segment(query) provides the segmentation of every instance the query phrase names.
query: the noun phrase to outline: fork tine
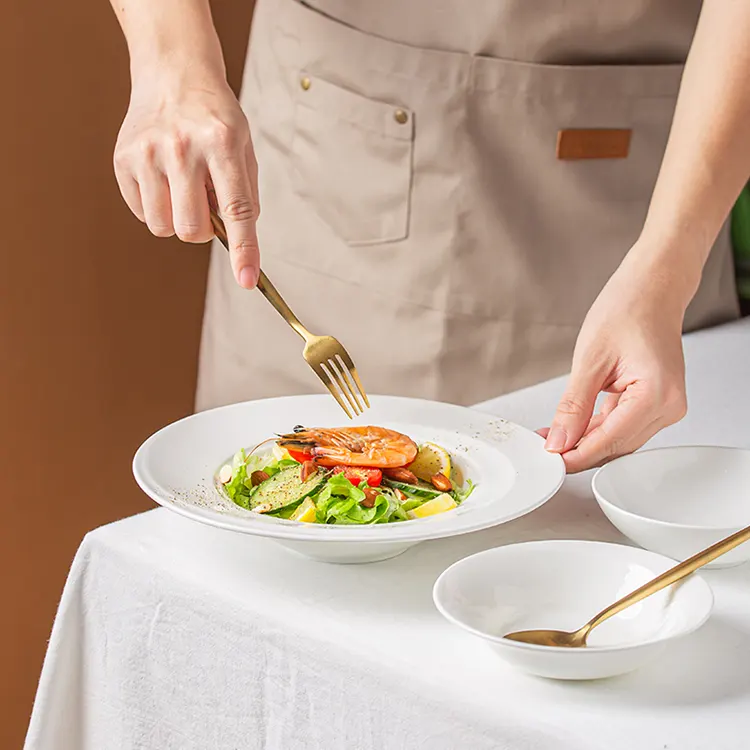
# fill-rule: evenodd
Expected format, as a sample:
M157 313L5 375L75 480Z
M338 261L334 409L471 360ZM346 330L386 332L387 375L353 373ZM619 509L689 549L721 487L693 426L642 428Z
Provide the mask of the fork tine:
M334 359L340 374L342 376L346 386L347 391L353 398L356 403L356 410L359 414L363 413L365 408L356 389L349 376L349 372L340 355L338 355L338 359ZM352 398L349 399L351 403Z
M370 408L370 404L366 392L358 375L357 370L351 358L346 350L342 348L339 355L349 373L352 377L357 386L358 391L365 403L367 408Z
M368 397L360 379L357 371L355 367L350 368L350 372L357 386L358 390L364 401L367 408L370 408L370 403Z
M332 380L334 381L349 403L355 415L359 415L362 410L358 402L353 397L352 389L347 384L342 377L342 372L340 367L334 358L321 363L321 366L325 368Z
M312 368L317 375L350 419L354 419L349 409L331 380L330 377L320 364Z

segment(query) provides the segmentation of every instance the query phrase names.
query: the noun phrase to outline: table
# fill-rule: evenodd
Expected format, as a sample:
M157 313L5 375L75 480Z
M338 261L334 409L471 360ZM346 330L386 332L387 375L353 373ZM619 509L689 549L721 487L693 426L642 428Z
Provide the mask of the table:
M272 542L205 527L160 508L93 531L85 537L72 566L53 629L25 746L29 750L440 750L599 750L737 750L748 747L750 724L750 566L705 573L716 594L716 609L709 623L694 635L674 643L658 661L631 675L593 683L556 683L526 676L507 668L479 641L450 626L434 611L430 587L443 568L468 554L512 541L569 537L624 541L599 512L589 488L590 475L570 476L558 496L533 514L501 527L463 537L421 544L397 559L365 566L338 566L306 561ZM750 319L686 337L690 414L681 424L661 433L652 444L708 443L750 446ZM478 407L533 428L546 424L565 383L557 380L486 403Z

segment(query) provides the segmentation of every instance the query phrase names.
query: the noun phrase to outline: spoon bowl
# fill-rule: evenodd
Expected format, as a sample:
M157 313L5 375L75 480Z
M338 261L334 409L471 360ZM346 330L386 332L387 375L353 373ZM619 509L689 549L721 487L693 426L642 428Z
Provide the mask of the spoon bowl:
M591 628L581 629L574 631L568 631L549 629L537 629L517 631L506 635L505 638L514 641L550 647L565 648L577 648L586 646L586 639Z

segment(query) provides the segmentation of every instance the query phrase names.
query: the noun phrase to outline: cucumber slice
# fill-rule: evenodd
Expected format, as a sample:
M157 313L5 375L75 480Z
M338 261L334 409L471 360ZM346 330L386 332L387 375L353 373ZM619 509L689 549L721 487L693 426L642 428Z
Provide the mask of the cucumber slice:
M296 465L282 470L259 485L249 500L251 511L259 506L267 506L266 512L274 512L293 504L297 504L307 497L315 494L321 490L329 475L325 472L319 471L304 482L300 480L300 466Z
M389 479L384 479L384 483L388 486L402 491L408 497L430 500L444 493L423 482L415 485L404 483Z
M290 519L292 515L296 512L300 504L293 504L280 509L276 511L271 511L263 514L272 517L286 519Z

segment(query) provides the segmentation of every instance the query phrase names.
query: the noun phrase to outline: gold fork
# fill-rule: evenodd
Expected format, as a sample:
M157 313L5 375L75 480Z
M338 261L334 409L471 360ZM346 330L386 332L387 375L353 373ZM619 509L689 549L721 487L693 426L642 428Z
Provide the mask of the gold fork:
M362 413L370 404L352 359L339 341L330 336L316 336L306 329L295 315L274 286L261 269L257 286L260 291L284 319L305 341L303 357L343 409L349 418ZM210 208L211 219L216 236L226 249L229 249L226 231L223 221L215 210Z

